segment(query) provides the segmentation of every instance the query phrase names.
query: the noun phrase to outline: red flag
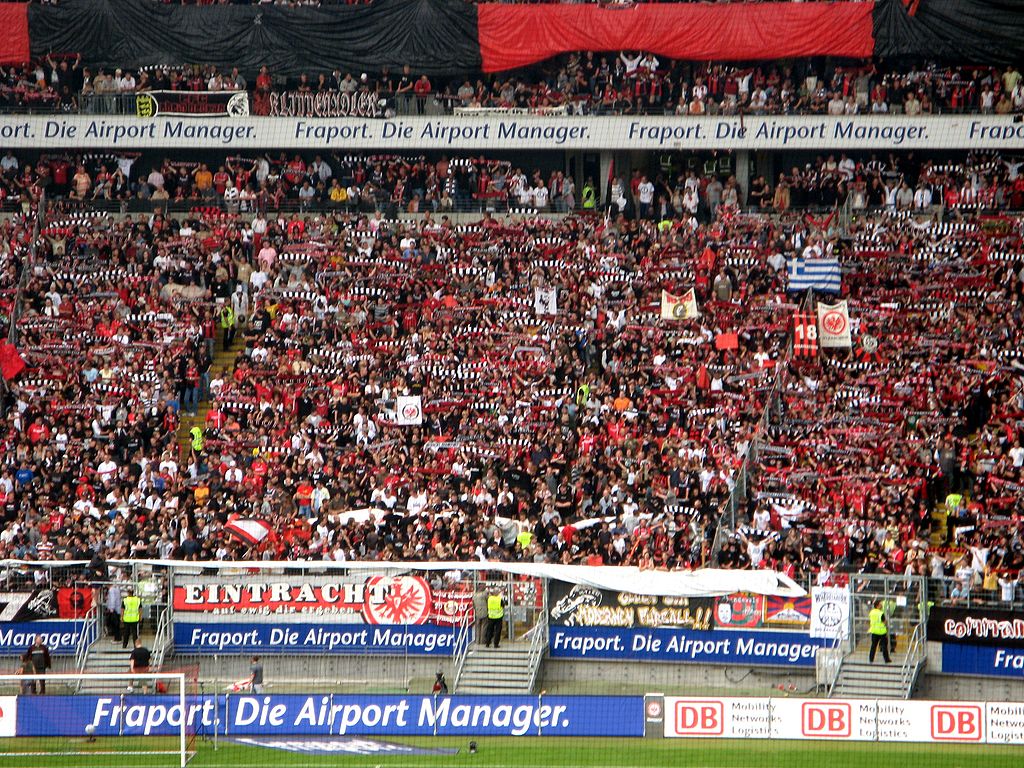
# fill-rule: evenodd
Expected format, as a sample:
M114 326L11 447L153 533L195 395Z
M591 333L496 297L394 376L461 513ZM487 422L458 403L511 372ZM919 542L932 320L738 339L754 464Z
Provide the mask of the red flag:
M732 333L721 333L716 336L715 343L716 350L738 350L738 334L734 332Z
M709 389L710 385L710 379L706 365L702 364L698 369L696 375L696 383L699 389Z
M0 374L4 379L9 381L17 376L27 367L25 362L14 345L9 342L5 341L0 344Z
M58 617L63 618L81 618L85 616L93 604L93 593L91 588L85 587L76 588L66 587L61 587L56 590L58 609Z

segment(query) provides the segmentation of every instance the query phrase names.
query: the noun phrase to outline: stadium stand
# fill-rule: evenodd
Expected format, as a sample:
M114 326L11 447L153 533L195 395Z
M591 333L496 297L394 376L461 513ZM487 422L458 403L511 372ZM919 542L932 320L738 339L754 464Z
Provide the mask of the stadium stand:
M112 182L106 169L133 158L49 156L5 176L13 196L48 190L50 210L40 241L40 258L24 284L17 342L29 369L12 383L8 446L20 459L4 482L10 516L0 540L3 556L62 559L100 547L113 557L525 560L652 567L772 568L827 580L844 571L956 575L958 558L972 554L979 580L1020 570L1019 437L1015 430L1018 336L1008 320L1019 297L1020 188L1015 163L979 155L961 163L831 156L782 177L775 192L760 178L742 198L733 180L687 173L657 180L656 206L641 202L647 176L616 180L608 192L621 218L579 214L555 221L524 211L456 225L442 214L410 217L406 206L425 179L465 175L454 194L470 207L479 178L495 168L529 205L545 181L491 161L374 156L304 160L285 156L265 167L288 193L257 196L251 216L228 203L227 187L259 176L236 158L214 176L203 164L178 163ZM802 297L787 298L787 260L820 252L841 260L844 295L858 319L851 351L818 350L821 361L794 356L791 317ZM160 188L185 208L179 216L103 214L97 207L119 188L153 207ZM659 324L662 294L693 283L699 318L678 326ZM334 206L321 195L304 214L295 191L324 180L354 187L360 206ZM224 533L229 519L264 519L274 533L256 547ZM411 431L394 426L396 396L421 395L425 422ZM204 429L195 446L178 455L178 422ZM951 493L965 491L966 507L932 521ZM858 211L841 236L835 218L806 211ZM741 474L751 501L731 518ZM954 317L967 324L959 339L944 332Z

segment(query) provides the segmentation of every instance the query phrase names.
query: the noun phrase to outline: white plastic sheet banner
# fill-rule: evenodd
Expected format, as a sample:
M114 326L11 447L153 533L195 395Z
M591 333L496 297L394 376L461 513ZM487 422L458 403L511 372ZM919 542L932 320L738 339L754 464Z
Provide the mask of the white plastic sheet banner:
M817 586L811 588L812 606L811 611L810 634L812 638L825 638L839 640L845 639L849 632L849 616L850 596L849 589L842 587L831 587Z
M763 738L794 740L827 740L904 742L1024 744L1024 702L969 702L872 699L837 699L710 697L705 698L665 697L665 736L672 738Z
M553 315L558 315L558 292L557 288L551 287L546 288L536 287L534 298L534 307L536 316Z
M398 396L396 399L396 424L402 426L421 425L423 420L423 413L421 396L417 395L415 396Z
M852 344L851 326L847 302L842 300L832 305L819 302L817 306L818 322L818 345L823 348L850 348Z

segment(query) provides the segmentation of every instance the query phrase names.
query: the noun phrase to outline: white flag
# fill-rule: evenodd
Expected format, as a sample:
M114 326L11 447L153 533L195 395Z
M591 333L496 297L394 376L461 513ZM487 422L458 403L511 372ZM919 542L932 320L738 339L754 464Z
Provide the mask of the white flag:
M557 288L551 287L547 288L535 287L535 293L534 304L535 314L539 316L544 315L558 315L557 299L558 293Z
M839 587L828 587L814 586L811 590L812 603L810 629L810 637L815 638L840 639L847 637L849 626L849 612L850 594L847 588Z
M423 416L421 396L398 396L396 406L396 424L401 426L416 425L421 425L423 420Z
M680 296L674 295L663 289L661 294L660 317L665 320L684 320L699 317L699 312L696 301L695 290L692 288Z
M820 348L850 348L852 344L850 319L846 300L842 300L833 305L829 305L819 302L817 306L818 322L818 342Z

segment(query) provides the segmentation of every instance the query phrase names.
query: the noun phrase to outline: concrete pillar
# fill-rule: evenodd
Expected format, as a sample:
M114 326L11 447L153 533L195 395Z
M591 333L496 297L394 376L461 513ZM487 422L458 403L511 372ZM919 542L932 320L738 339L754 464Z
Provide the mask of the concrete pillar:
M737 150L734 156L734 172L741 194L741 201L745 206L747 203L747 198L750 188L750 152L746 150Z
M614 160L615 167L614 171L616 175L621 175L624 171L620 164L620 160L615 159L615 152L605 150L600 153L600 178L594 180L597 191L598 208L602 207L607 195L609 169L612 165Z

